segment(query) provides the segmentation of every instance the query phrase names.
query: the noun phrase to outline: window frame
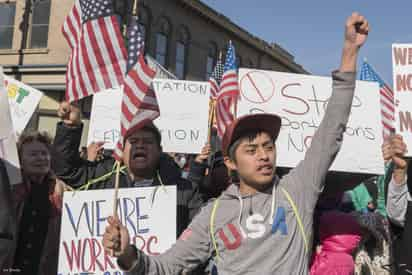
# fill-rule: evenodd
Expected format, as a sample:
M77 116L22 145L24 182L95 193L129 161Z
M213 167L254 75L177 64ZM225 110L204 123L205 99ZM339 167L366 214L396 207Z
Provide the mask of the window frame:
M51 11L52 1L50 0L44 0L37 2L37 1L32 3L30 17L29 21L28 32L29 36L28 36L26 48L29 49L47 49L48 47L49 39L50 25L50 21ZM35 5L38 4L40 5L45 3L48 4L48 17L47 24L42 23L42 24L35 23L33 22L35 18ZM42 44L40 47L36 46L35 48L33 45L33 37L35 37L33 34L33 29L36 27L44 27L47 26L47 30L46 41L42 41L45 45Z
M10 38L9 42L9 44L7 44L7 47L0 47L0 50L9 50L13 49L14 31L15 27L16 13L17 5L16 1L11 1L7 2L4 2L0 3L0 6L5 5L3 6L10 5L8 6L13 6L14 10L14 14L12 16L12 24L10 25L0 25L0 29L4 29L7 30L7 29L11 30Z

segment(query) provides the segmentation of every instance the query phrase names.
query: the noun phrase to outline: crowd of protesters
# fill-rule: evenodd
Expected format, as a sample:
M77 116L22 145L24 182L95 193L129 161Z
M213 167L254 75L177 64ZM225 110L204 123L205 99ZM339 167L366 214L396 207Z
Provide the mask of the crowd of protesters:
M167 252L158 256L147 256L130 243L127 230L116 217L110 217L103 240L104 248L115 257L120 268L132 274L333 274L412 274L412 170L404 156L407 149L402 137L394 134L386 139L382 147L382 154L385 161L385 175L366 178L350 187L344 185L335 192L329 192L328 187L340 184L339 175L327 178L327 173L339 150L349 116L355 86L357 54L368 36L369 26L367 20L355 12L346 22L342 60L338 71L333 72L333 92L323 121L316 133L303 161L288 172L276 168L276 141L281 125L279 116L263 114L240 117L230 125L221 141L221 150L213 152L210 144L206 144L199 155L169 154L162 152L161 133L152 122L140 129L128 132L125 137L122 171L119 182L121 188L173 185L177 187L176 223L177 241ZM110 151L103 150L103 143L94 143L79 151L83 125L80 118L80 110L76 105L62 102L58 111L60 119L53 142L46 134L38 132L24 133L19 137L18 150L21 165L22 183L10 186L5 162L0 160L0 274L57 274L60 226L63 193L68 190L89 190L113 188L115 184L114 160Z

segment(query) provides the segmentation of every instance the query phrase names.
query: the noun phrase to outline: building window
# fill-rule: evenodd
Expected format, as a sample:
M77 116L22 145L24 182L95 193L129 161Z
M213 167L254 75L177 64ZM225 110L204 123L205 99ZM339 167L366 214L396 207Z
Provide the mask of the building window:
M31 24L31 32L29 48L47 48L48 38L49 27L50 9L50 4L51 4L50 0L41 0L39 1L33 1L32 11Z
M156 39L156 59L159 64L163 66L166 66L167 50L167 37L165 34L159 33L158 32Z
M13 40L14 24L16 5L16 3L0 3L0 49L11 49Z
M159 24L160 28L157 34L156 35L156 51L155 55L157 62L161 65L165 67L167 67L168 63L167 60L168 54L167 56L168 50L168 39L170 31L170 25L167 19L163 17L159 20Z
M252 60L250 58L248 61L248 68L254 68L254 65Z
M146 45L147 45L148 39L147 35L148 31L149 21L149 12L147 8L145 7L139 7L138 9L138 13L139 29L141 33Z
M236 57L236 64L238 70L242 65L242 60L240 56L238 54Z
M180 79L184 79L185 77L185 67L186 49L186 45L181 42L177 42L176 49L176 76Z
M179 29L178 36L178 40L176 44L176 61L175 70L176 76L180 79L185 79L186 73L187 55L187 51L189 43L190 37L189 33L186 27L182 27Z
M206 80L208 80L211 76L212 75L215 64L217 53L217 47L215 43L213 42L209 43L208 52L206 63Z

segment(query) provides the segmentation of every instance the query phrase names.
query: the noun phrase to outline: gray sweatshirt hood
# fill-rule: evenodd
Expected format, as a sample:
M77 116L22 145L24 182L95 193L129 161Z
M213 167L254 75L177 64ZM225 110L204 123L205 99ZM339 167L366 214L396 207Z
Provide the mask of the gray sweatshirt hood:
M232 184L221 194L220 200L239 200L239 206L238 225L241 225L242 218L242 214L244 210L244 200L250 199L251 203L254 197L268 196L268 195L272 196L271 205L271 214L270 216L272 219L274 214L276 205L275 206L276 200L276 189L279 182L279 178L276 174L273 179L271 184L269 184L267 188L262 191L258 191L254 194L248 195L241 195L240 190L240 186L237 182ZM251 208L248 213L253 215L253 203L251 204ZM256 201L255 199L255 207L256 205Z

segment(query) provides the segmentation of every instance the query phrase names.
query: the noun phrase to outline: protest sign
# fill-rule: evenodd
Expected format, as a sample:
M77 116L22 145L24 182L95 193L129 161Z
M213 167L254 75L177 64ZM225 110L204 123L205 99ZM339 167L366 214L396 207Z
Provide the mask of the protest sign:
M98 190L64 193L63 201L61 230L59 252L58 274L64 275L85 274L122 274L117 266L115 258L110 257L104 250L102 240L107 224L107 218L112 215L113 205L113 189ZM129 232L131 243L148 255L157 255L169 249L176 240L176 186L158 186L157 187L127 188L119 189L118 208L118 216L122 224L126 226Z
M277 165L285 167L295 167L304 157L315 131L319 126L323 118L332 90L332 78L267 71L242 69L239 72L239 85L241 92L241 98L238 104L238 116L254 113L273 113L279 115L282 119L282 128L277 143ZM355 95L352 105L351 113L341 150L331 168L334 171L379 174L383 174L384 166L381 152L382 138L382 131L380 107L380 97L378 84L369 82L357 81Z
M208 127L209 93L209 84L205 82L183 81L160 79L155 79L152 84L157 97L160 109L160 117L155 120L155 124L160 130L162 134L162 142L163 150L167 152L188 153L199 153L207 141Z
M0 66L0 159L3 161L6 168L10 183L10 184L14 184L21 183L22 181L16 143L16 138L15 134L13 130L13 126L10 113L9 100L3 84L3 76L2 71Z
M209 84L205 82L184 81L165 79L154 79L152 86L156 94L160 110L160 117L154 121L154 122L161 132L162 136L162 147L165 152L190 153L199 153L204 145L207 141L208 123L209 95ZM94 95L89 134L88 143L99 141L104 141L106 150L114 148L120 133L120 115L122 95L118 90L111 90L98 93Z
M8 77L4 75L4 83L8 95L9 105L10 103L11 117L13 122L14 130L19 136L24 130L37 107L43 94L42 92L12 78Z
M116 88L94 94L88 133L88 139L87 143L88 145L94 142L100 141L104 142L104 148L107 149L113 150L115 147L120 135L120 126L121 104L123 93L121 88Z
M408 148L412 148L412 44L393 44L392 47L393 73L394 94L395 104L395 128L396 132L402 135L406 144L407 144ZM407 155L412 157L412 150L408 150Z

